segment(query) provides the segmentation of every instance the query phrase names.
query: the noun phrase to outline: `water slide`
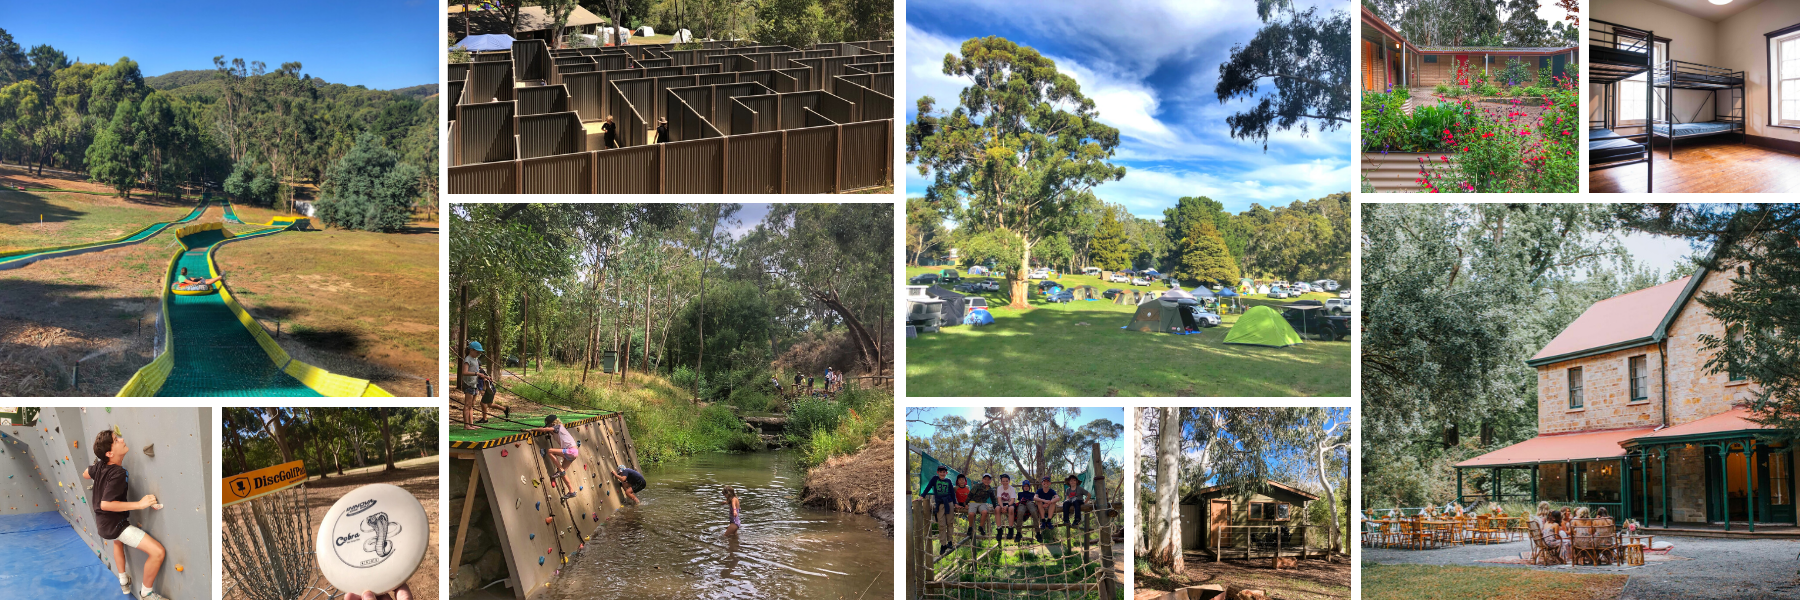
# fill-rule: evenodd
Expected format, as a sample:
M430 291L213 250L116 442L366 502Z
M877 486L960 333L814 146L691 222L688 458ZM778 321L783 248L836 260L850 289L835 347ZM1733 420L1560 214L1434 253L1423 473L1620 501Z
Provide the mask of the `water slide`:
M24 250L10 254L0 255L0 270L19 268L41 260L95 252L135 244L154 236L171 226L192 222L204 213L208 203L203 200L194 210L180 220L150 224L133 233L118 238L94 242L54 247ZM229 206L226 213L230 215Z
M186 226L175 232L183 247L172 256L162 286L161 348L156 358L136 373L117 396L199 397L204 396L255 397L322 396L345 397L392 396L366 380L334 374L291 357L237 301L226 282L219 282L216 293L189 296L171 293L172 284L179 279L182 267L192 275L213 278L222 276L214 255L220 245L306 227L309 219L278 216L266 224L248 224L241 234L225 229L223 223L205 223Z

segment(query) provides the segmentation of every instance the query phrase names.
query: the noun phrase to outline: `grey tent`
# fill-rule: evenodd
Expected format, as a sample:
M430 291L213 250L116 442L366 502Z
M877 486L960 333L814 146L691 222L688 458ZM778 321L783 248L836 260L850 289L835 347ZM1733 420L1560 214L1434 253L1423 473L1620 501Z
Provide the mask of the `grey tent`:
M1186 331L1200 328L1191 311L1196 302L1192 297L1183 298L1178 296L1173 298L1147 299L1138 305L1133 318L1126 326L1126 330L1163 333Z
M1072 294L1072 299L1077 301L1101 298L1100 292L1093 286L1089 285L1082 285L1069 288Z
M962 324L967 311L967 298L962 294L937 286L931 286L926 291L927 295L944 301L940 326L953 326Z
M1134 292L1130 290L1121 290L1113 297L1113 303L1116 305L1135 305L1136 303L1133 297Z

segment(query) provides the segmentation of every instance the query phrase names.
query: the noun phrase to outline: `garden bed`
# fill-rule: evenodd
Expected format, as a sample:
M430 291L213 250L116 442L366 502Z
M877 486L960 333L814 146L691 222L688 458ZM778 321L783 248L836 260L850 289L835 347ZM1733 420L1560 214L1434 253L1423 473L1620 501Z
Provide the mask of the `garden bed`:
M1411 93L1405 89L1388 92L1365 92L1361 100L1363 138L1362 189L1375 192L1576 192L1579 136L1574 78L1560 78L1556 90L1517 97L1486 94L1411 106Z
M1420 162L1443 163L1451 153L1444 151L1436 152L1364 152L1361 157L1362 173L1365 184L1362 190L1383 193L1402 193L1423 191L1418 181L1421 177Z

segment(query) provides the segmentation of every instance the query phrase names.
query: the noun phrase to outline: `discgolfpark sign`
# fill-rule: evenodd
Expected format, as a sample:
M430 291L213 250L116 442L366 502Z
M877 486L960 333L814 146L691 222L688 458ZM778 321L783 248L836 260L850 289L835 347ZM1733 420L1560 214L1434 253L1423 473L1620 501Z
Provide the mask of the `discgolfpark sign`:
M303 483L308 479L302 461L293 461L287 463L229 477L223 480L222 492L223 506L228 506Z

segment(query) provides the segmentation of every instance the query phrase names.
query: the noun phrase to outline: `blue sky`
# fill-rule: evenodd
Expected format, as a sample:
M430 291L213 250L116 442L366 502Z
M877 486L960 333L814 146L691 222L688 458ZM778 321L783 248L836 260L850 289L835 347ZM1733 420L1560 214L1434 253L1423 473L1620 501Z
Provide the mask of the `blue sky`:
M71 3L24 0L6 0L3 26L25 50L37 44L48 44L83 62L110 64L127 55L139 64L146 77L181 70L213 70L213 56L266 62L272 71L284 62L302 62L304 73L332 82L386 90L437 82L443 13L441 2L425 0L373 0L355 3L182 0L155 2L104 0Z
M1240 212L1253 204L1280 205L1349 190L1357 177L1348 159L1351 140L1349 125L1324 135L1315 130L1303 137L1297 129L1272 134L1267 154L1259 143L1231 139L1225 117L1253 105L1245 100L1222 105L1212 91L1232 46L1250 40L1261 26L1253 0L1152 0L1136 2L1050 2L1015 0L942 0L910 3L907 13L905 70L907 119L917 118L915 99L926 94L936 98L940 109L951 109L967 81L942 74L943 58L968 38L995 35L1038 49L1079 82L1084 94L1096 102L1100 120L1120 130L1123 140L1114 161L1128 168L1126 178L1096 188L1103 201L1124 204L1133 215L1156 219L1181 196L1206 196L1223 203L1229 212ZM908 196L922 195L929 181L911 167L905 172ZM1319 5L1342 10L1343 2L1295 1L1297 7Z
M984 419L984 407L934 407L924 408L917 412L909 412L906 418L933 421L946 416L960 416L971 421L979 421ZM1117 425L1126 425L1122 407L1080 407L1080 415L1068 425L1072 428L1077 428L1097 419L1106 419ZM1101 449L1105 460L1120 460L1120 452L1123 446L1123 433L1113 444L1101 444ZM908 422L907 427L908 435L914 437L930 437L936 430L928 424Z

